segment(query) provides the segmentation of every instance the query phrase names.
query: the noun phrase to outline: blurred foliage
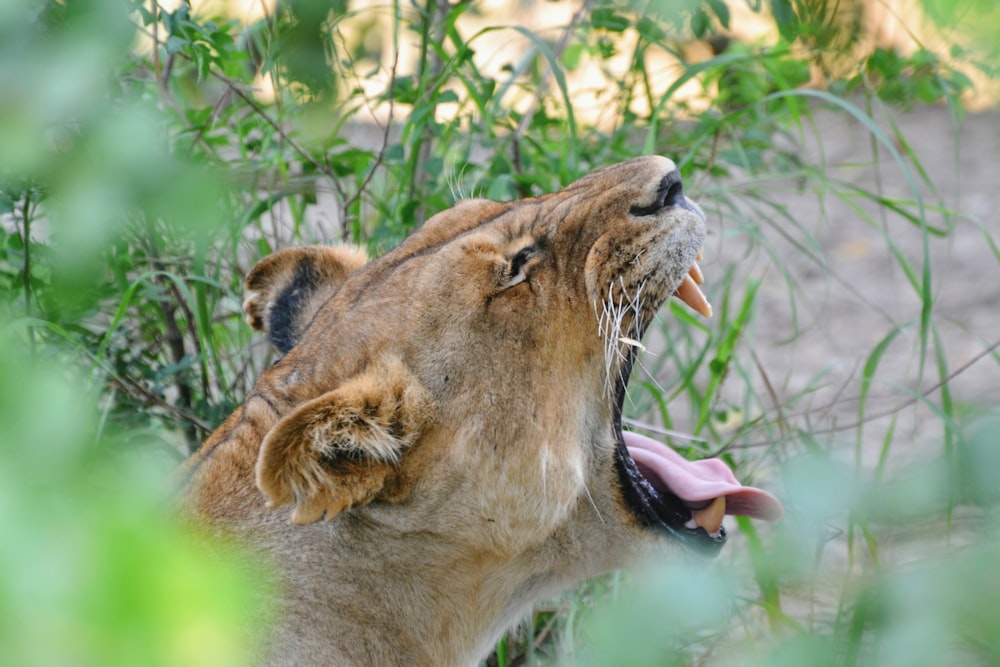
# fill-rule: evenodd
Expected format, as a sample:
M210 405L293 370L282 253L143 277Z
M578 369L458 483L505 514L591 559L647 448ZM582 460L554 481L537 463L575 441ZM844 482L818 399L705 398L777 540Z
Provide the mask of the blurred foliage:
M1000 33L1000 6L992 0L966 0L960 3L947 0L921 0L921 5L931 21L939 27L952 33L955 41L954 51L957 57L967 57L971 55L980 66L989 65L995 68L1000 66L1000 42L997 38Z
M71 355L46 346L31 353L24 332L37 324L2 306L7 327L0 334L0 443L0 529L5 537L0 543L0 665L164 665L245 665L256 617L245 571L222 547L212 547L182 527L166 506L168 462L147 441L123 434L112 438L103 427L97 388Z
M208 272L194 273L189 267L205 267L209 244L217 244L227 205L222 184L228 176L177 154L170 144L167 117L135 79L138 64L129 53L137 29L119 1L35 2L11 0L0 11L0 320L0 532L0 665L245 665L254 622L247 578L222 548L189 534L169 511L168 473L178 460L175 448L164 448L158 406L172 414L192 408L171 405L156 390L198 359L181 354L176 371L165 370L158 360L174 295L205 294L207 331L219 287ZM170 274L183 261L184 279Z
M777 38L767 43L740 43L730 38L731 6L719 0L590 1L558 35L521 26L466 27L480 10L473 2L392 3L390 10L345 2L286 1L271 15L247 22L184 1L165 7L143 0L4 0L0 10L0 472L0 665L243 665L258 616L247 591L245 566L171 518L168 471L236 405L269 360L239 316L240 278L260 256L290 243L343 240L385 250L432 213L469 194L505 199L551 191L596 167L649 151L673 155L687 180L703 183L715 209L733 212L750 196L722 185L735 179L822 179L802 161L796 140L814 104L859 113L842 94L903 106L958 100L973 84L954 61L970 62L992 77L996 6L985 0L967 5L985 19L956 14L959 3L924 1L931 15L977 35L948 53L877 48L841 62L858 45L859 18L830 12L837 3L748 0L747 6L774 22ZM944 460L915 471L911 482L885 486L830 463L806 432L794 435L805 454L784 467L794 515L772 540L744 521L754 592L714 571L665 570L636 576L642 590L619 587L620 575L588 584L565 602L541 610L502 642L488 664L550 663L562 655L578 655L581 664L688 664L705 661L708 643L741 625L750 651L730 664L944 664L952 653L986 664L999 661L993 584L975 584L997 550L991 523L977 544L895 574L872 567L869 580L844 584L831 617L808 624L781 603L781 590L808 580L831 515L874 554L872 531L886 525L951 521L957 506L971 504L992 517L998 427L990 414L963 421L954 406L941 405L948 427ZM720 387L749 364L739 344L753 320L758 283L742 284L720 275L721 304L711 330L676 306L670 310L685 326L650 376L669 363L677 368L671 385L648 380L636 397L636 413L651 410L667 427L688 422L699 437L721 442L729 416L751 413L720 400ZM525 43L524 53L490 74L476 55L486 37L498 32ZM585 122L566 77L587 66L600 80L593 92L602 122ZM869 192L870 198L929 232L922 214ZM826 75L829 93L803 92L818 67ZM706 59L688 58L684 48L697 38L712 47ZM415 43L415 64L404 71L391 57ZM922 352L932 347L934 331L928 316L918 337ZM656 75L665 56L678 63L670 82ZM760 215L744 225L751 237L765 224ZM771 434L785 426L777 419L755 426ZM692 82L700 92L694 101L678 92ZM880 350L874 350L865 377L876 374ZM394 121L372 124L371 110ZM883 146L901 142L873 131ZM597 597L613 603L591 611Z
M801 455L784 466L786 505L795 509L755 560L756 576L783 580L787 589L810 579L816 546L807 541L816 535L816 527L842 523L849 514L870 525L872 530L945 529L946 519L957 506L948 489L971 495L966 499L989 511L978 540L948 553L924 554L900 568L876 571L845 588L835 614L807 619L782 613L771 615L771 633L733 640L734 628L757 628L753 608L743 604L746 584L735 571L676 562L632 575L610 604L595 609L584 622L586 641L569 663L585 665L627 664L633 666L716 664L738 667L798 667L802 665L865 665L923 667L946 665L991 665L1000 663L1000 608L996 603L1000 581L988 575L1000 554L1000 533L995 510L998 494L994 475L1000 454L1000 411L974 414L962 431L958 442L960 466L950 468L941 461L929 461L886 484L864 483L850 466L839 464L820 453Z

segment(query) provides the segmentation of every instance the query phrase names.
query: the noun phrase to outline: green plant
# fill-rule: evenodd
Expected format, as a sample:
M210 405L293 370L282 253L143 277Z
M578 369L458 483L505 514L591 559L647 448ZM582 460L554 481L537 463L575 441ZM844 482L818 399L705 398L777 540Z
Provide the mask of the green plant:
M969 68L995 79L993 7L975 3L983 18L958 48L861 48L858 16L831 15L834 3L748 1L746 6L773 21L776 37L759 41L733 39L735 5L718 2L585 2L552 30L510 24L472 3L392 3L385 7L297 0L249 21L183 2L171 11L155 2L11 2L0 9L0 308L3 312L0 443L5 444L0 501L6 548L0 551L4 572L32 572L31 578L0 577L1 663L63 664L63 645L82 663L191 662L188 610L205 610L213 663L241 664L236 628L245 622L245 590L216 563L202 564L183 529L146 527L164 501L161 480L242 398L272 354L241 322L240 279L256 259L287 244L344 240L382 251L461 195L504 199L548 192L590 170L643 152L671 155L712 220L708 277L717 316L705 323L672 303L634 378L627 407L633 428L670 432L673 444L693 456L720 454L744 477L781 478L793 515L774 533L742 521L723 561L732 573L674 571L599 579L544 608L501 642L488 665L648 659L672 664L941 663L950 653L987 663L998 659L991 589L972 578L996 552L995 495L980 472L992 465L997 420L990 406L970 406L952 388L967 369L1000 362L995 340L979 340L972 360L955 365L952 342L974 326L941 306L942 246L974 236L994 271L1000 259L993 230L946 197L893 109L945 103L959 131ZM802 378L774 358L807 357L810 341L834 324L818 315L846 299L846 313L876 313L878 332L849 331L844 364L803 364ZM883 303L839 264L832 244L848 219L885 261L897 304ZM863 130L869 144L866 164L836 165L823 127L831 115ZM809 220L789 209L783 193L797 189L815 193L816 214ZM706 611L698 618L669 618L664 595ZM904 547L919 554L903 572L890 552ZM691 57L687 48L696 38L711 46L707 56ZM497 37L519 43L518 53L494 52ZM625 631L638 620L663 620L636 636ZM933 16L950 21L948 7L928 1ZM914 464L904 452L912 440L924 455ZM144 586L156 592L147 602L127 593ZM819 70L826 89L809 87ZM897 173L902 189L881 182Z

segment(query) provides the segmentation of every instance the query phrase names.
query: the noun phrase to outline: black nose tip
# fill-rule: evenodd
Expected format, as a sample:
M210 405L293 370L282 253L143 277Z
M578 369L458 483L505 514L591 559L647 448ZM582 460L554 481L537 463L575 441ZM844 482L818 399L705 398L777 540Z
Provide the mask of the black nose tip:
M679 171L674 170L663 177L659 184L656 199L652 204L642 206L634 205L629 210L630 214L636 216L644 216L654 214L665 208L672 207L679 207L688 208L688 204L683 192L683 186Z
M684 195L684 187L681 183L681 178L679 175L676 180L671 181L663 194L663 205L665 209L668 206L683 206L688 202ZM660 189L663 190L663 186L667 183L668 176L666 176L660 184Z
M679 173L675 171L663 178L659 187L660 199L662 202L662 207L668 207L683 206L687 203L684 195L682 182Z

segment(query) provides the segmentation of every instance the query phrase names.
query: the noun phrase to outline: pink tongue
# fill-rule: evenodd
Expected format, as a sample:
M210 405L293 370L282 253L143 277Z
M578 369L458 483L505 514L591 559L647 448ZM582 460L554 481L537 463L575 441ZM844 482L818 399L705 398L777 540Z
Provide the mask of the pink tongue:
M783 511L781 503L769 493L760 489L742 486L725 463L717 458L694 461L688 461L669 447L649 438L630 432L624 432L625 443L628 451L642 474L659 490L668 490L693 507L700 508L721 495L726 497L726 514L748 516L753 518L773 521L781 518Z

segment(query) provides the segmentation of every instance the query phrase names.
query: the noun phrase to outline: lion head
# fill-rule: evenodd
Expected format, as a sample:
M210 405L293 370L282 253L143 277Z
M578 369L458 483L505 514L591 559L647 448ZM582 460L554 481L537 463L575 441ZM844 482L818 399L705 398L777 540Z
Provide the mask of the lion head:
M425 529L468 529L486 543L507 549L543 540L582 503L600 512L593 495L599 482L620 495L632 523L693 543L721 544L720 512L697 525L706 502L730 494L729 511L770 517L775 507L750 490L740 488L719 463L690 468L665 447L621 431L622 402L638 341L662 303L675 293L707 317L711 311L700 290L701 275L696 262L705 238L705 216L684 194L678 170L666 157L643 157L594 172L558 192L541 197L505 203L469 199L433 217L396 249L368 264L358 251L341 248L295 248L266 258L247 278L249 321L287 355L269 373L284 376L285 390L302 402L266 435L257 465L257 483L273 504L295 503L294 521L311 522L378 499L407 509Z
M291 248L267 257L247 276L247 319L285 355L261 376L243 407L209 440L192 468L214 468L201 476L201 512L231 523L253 524L252 540L274 539L278 553L308 539L325 541L316 558L336 551L339 564L322 566L329 582L342 570L363 567L353 553L392 560L377 577L410 577L390 595L405 596L419 578L449 591L448 600L470 599L469 608L452 613L483 619L487 629L470 641L482 649L524 605L559 586L625 564L638 555L673 543L715 550L725 541L724 512L775 519L781 506L767 493L740 485L720 460L688 462L664 445L622 430L622 405L637 346L658 308L674 294L705 316L710 314L696 261L706 237L705 216L684 194L677 166L663 157L643 157L596 171L555 193L506 203L470 199L434 216L395 249L370 262L357 248ZM296 568L307 559L298 552L283 567ZM244 490L254 482L268 502ZM336 529L308 532L311 527L336 524ZM366 575L353 572L351 588Z

